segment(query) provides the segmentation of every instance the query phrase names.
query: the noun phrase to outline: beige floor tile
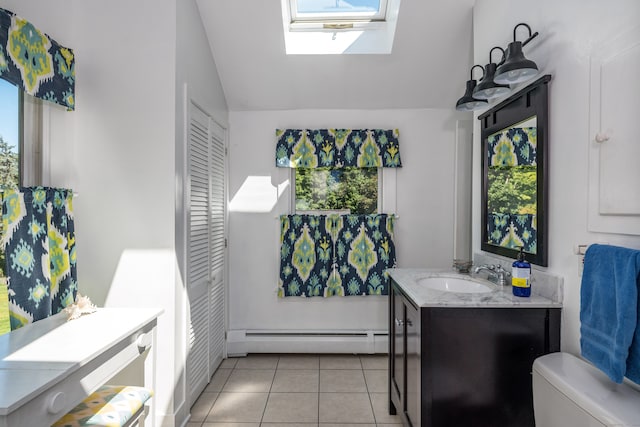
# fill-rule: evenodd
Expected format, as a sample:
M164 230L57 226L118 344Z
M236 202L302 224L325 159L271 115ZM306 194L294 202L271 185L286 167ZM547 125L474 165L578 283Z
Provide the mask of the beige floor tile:
M186 425L186 427L201 427L202 425L202 423L200 422L188 422Z
M267 423L263 422L262 424L261 422L261 427L318 427L318 423L297 423L299 422L293 423Z
M190 422L200 422L204 421L209 412L212 407L218 396L218 393L202 393L198 398L191 408L191 415Z
M319 370L277 370L275 376L271 390L271 392L318 392L319 388Z
M376 354L374 355L360 355L360 359L362 364L363 369L380 369L387 370L389 362L387 354Z
M226 422L223 422L219 423L206 423L202 424L202 427L260 427L260 423L242 423Z
M374 423L375 421L368 393L319 393L319 423Z
M401 417L398 415L389 415L388 410L389 406L388 401L388 393L370 393L370 396L376 421L379 424L402 424Z
M263 422L262 424L261 422L261 427L318 427L318 423L267 423Z
M318 393L270 393L263 418L263 422L299 423L318 422Z
M362 364L361 364L359 356L355 355L320 355L320 369L362 369Z
M233 369L240 358L231 357L231 358L224 359L219 367L220 368L229 369Z
M285 369L319 369L319 361L320 357L317 355L312 355L295 354L291 355L281 355L278 364L278 370Z
M228 379L233 369L228 369L218 368L214 374L210 382L207 386L204 391L207 392L220 392Z
M268 397L268 393L244 393L222 392L218 397L205 421L208 423L219 422L240 422L259 423L262 418Z
M224 385L222 392L270 392L275 370L253 369L234 369Z
M367 390L362 370L320 370L320 392L366 392Z
M376 427L376 424L361 424L363 423L357 424L346 424L342 423L338 424L332 423L324 423L320 424L320 427Z
M363 370L364 374L367 388L368 392L377 392L384 393L388 391L388 371L384 370Z
M247 357L239 359L235 367L237 369L276 369L278 364L279 356L275 355L250 354Z

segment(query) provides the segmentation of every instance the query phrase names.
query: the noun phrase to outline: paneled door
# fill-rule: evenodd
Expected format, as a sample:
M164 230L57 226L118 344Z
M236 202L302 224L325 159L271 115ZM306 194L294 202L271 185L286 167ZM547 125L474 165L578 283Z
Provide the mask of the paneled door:
M219 125L205 112L191 101L188 108L188 158L186 198L187 202L187 288L189 300L189 343L187 361L187 383L189 400L192 404L204 389L224 356L225 328L225 297L224 274L226 243L225 235L226 209L225 182L225 129Z

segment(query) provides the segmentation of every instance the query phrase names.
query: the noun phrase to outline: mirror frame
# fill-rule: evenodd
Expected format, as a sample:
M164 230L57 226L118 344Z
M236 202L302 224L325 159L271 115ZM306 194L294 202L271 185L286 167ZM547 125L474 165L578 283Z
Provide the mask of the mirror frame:
M548 265L548 220L546 216L548 211L548 84L552 75L545 75L504 100L482 114L478 118L481 122L482 162L481 230L481 250L516 259L519 250L488 244L488 238L487 213L488 197L488 137L493 134L530 118L536 116L537 139L536 150L536 179L537 191L536 219L537 229L536 254L526 253L526 260L531 263L545 267Z

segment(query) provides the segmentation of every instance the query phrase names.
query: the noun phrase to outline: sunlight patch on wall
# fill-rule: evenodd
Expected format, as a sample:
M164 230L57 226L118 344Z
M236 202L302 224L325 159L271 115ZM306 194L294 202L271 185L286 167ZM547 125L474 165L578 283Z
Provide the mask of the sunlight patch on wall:
M240 188L233 197L229 204L229 212L264 213L271 212L275 206L280 196L288 188L291 183L287 180L277 186L272 185L270 176L248 176L245 180Z

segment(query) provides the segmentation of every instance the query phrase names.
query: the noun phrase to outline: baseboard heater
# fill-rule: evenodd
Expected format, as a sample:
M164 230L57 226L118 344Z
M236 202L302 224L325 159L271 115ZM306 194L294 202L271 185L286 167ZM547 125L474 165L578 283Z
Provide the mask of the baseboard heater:
M388 349L388 331L347 330L337 331L314 330L310 331L280 330L232 330L227 333L227 354L231 356L238 356L250 353L333 353L364 354L387 353Z

